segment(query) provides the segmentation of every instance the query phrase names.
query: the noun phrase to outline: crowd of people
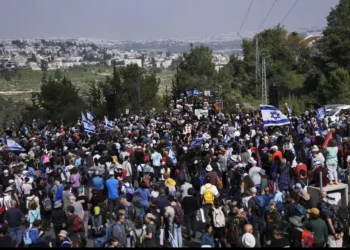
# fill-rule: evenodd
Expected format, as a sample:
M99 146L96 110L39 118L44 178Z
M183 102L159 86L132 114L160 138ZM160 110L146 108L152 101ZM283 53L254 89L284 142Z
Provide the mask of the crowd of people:
M319 119L310 111L298 117L290 117L290 126L266 127L258 112L232 115L220 113L200 118L181 113L177 118L171 114L147 114L116 118L112 129L106 127L102 122L96 121L96 132L86 133L81 119L71 126L34 120L32 124L12 124L5 129L0 151L0 247L58 247L63 248L86 247L89 238L95 247L117 248L130 247L177 247L190 246L195 239L204 247L246 247L342 247L344 235L348 227L348 208L343 206L325 190L325 186L335 186L347 182L347 175L350 158L350 144L347 138L350 134L350 117L341 117L334 122L327 119ZM14 140L23 147L23 151L11 151L5 141L10 139ZM309 191L310 186L320 189L319 197L311 197ZM55 238L49 237L53 228ZM316 199L316 206L312 199Z

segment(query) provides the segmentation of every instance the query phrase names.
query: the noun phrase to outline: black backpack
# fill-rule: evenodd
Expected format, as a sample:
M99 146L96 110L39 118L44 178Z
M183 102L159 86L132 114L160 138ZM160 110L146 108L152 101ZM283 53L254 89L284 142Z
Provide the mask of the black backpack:
M338 233L345 232L347 228L348 222L348 210L337 205L331 205L328 209L331 214L331 218L334 229L336 233Z
M143 236L144 230L143 228L140 234L141 235L137 235L135 230L133 230L133 232L136 238L135 247L136 248L143 248L144 246L144 240L142 234Z
M94 231L95 238L96 237L102 237L103 232L104 230L103 231L102 219L102 215L98 215L100 216L97 218L94 216L91 217L92 227L92 228ZM96 222L97 220L97 224Z
M228 243L236 245L238 242L239 237L243 235L243 233L242 228L240 224L240 220L238 218L234 218L232 223L229 228L227 232L227 239Z

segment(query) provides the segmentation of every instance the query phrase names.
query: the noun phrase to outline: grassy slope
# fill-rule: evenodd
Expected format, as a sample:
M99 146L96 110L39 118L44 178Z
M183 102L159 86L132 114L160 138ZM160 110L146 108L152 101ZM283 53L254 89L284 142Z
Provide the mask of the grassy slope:
M30 69L21 69L16 75L12 77L10 81L0 78L0 91L38 91L40 87L42 75L42 71L33 71ZM107 74L112 74L112 68L105 66L89 66L86 72L82 70L80 71L68 69L61 74L69 79L83 91L86 90L86 81L97 80L104 80ZM161 78L161 84L159 90L160 94L164 93L167 85L169 92L171 89L171 80L175 72L170 70L162 70L161 73L157 74L157 78ZM31 95L27 94L15 94L10 96L14 99L17 99L21 97L27 99ZM56 71L48 71L48 76L51 75L54 77ZM97 73L98 71L103 73ZM7 96L3 96L6 98Z

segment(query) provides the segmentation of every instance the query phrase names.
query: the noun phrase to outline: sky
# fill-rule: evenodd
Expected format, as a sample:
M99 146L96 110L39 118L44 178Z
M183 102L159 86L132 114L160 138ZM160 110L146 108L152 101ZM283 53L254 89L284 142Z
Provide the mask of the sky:
M181 37L205 37L223 33L238 32L241 25L251 3L251 0L0 0L0 38L45 38L50 37L91 38L122 40L142 40ZM332 8L338 4L339 0L299 0L283 23L286 29L290 31L314 27L321 28L327 26L326 18ZM292 7L296 0L254 0L253 4L242 28L241 32L257 31L274 1L277 1L261 29L270 28L278 24Z

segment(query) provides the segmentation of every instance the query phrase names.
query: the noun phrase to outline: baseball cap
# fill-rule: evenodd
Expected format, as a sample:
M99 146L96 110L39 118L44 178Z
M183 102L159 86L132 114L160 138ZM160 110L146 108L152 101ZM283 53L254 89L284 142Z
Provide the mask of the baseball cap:
M320 213L319 209L315 208L310 208L312 209L308 209L307 212L308 214L312 214L318 216Z

